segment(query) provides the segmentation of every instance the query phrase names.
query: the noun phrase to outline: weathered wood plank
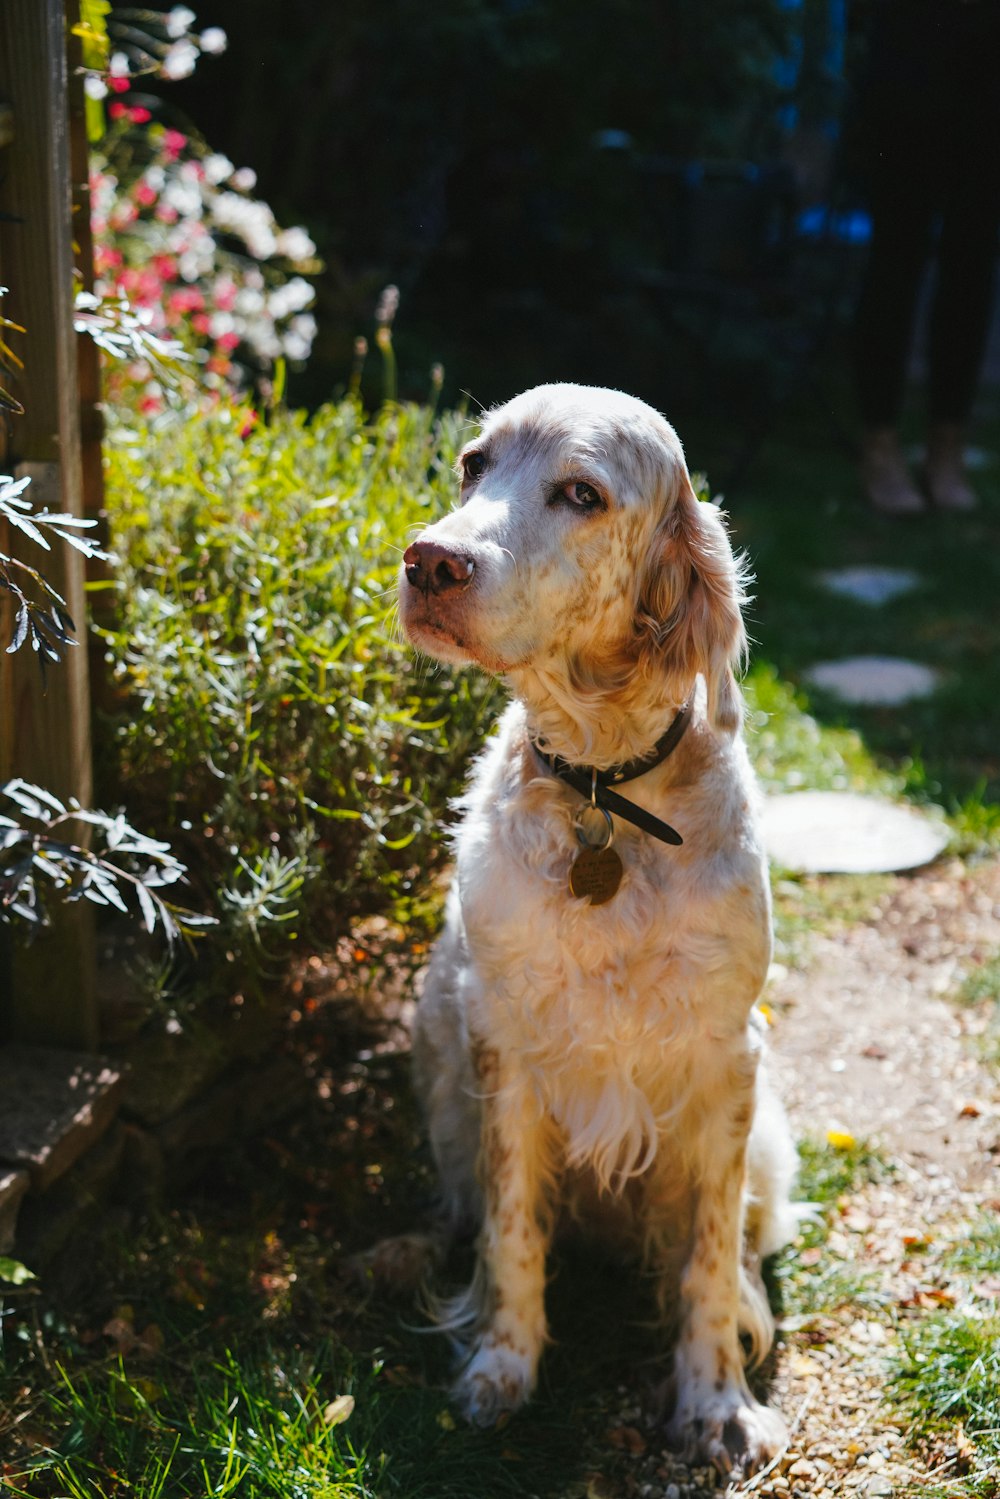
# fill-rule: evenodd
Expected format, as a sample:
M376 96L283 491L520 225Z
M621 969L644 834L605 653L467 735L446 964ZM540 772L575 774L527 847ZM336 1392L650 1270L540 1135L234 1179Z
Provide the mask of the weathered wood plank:
M53 1048L12 1045L0 1050L0 1162L29 1172L34 1190L44 1190L100 1138L117 1113L120 1097L121 1073L101 1057Z
M8 423L3 468L7 473L20 464L32 464L34 499L79 516L83 511L77 343L73 325L73 233L69 87L63 0L5 0L0 7L0 94L11 106L13 139L0 158L0 283L10 288L3 311L27 329L17 346L25 365L16 387L26 412ZM62 798L75 796L86 805L91 799L90 700L87 653L84 645L68 651L62 664L50 670L46 692L41 693L37 661L31 651L0 657L0 781L16 774L39 783ZM27 953L14 952L6 995L0 994L0 1026L9 1035L66 1044L93 1044L96 1033L92 916L82 905L62 910L53 928ZM38 566L64 598L80 632L85 626L84 570L81 556L66 546L45 555L26 542L19 555Z
M18 1214L22 1200L31 1182L27 1171L15 1170L0 1166L0 1255L8 1254L14 1243Z

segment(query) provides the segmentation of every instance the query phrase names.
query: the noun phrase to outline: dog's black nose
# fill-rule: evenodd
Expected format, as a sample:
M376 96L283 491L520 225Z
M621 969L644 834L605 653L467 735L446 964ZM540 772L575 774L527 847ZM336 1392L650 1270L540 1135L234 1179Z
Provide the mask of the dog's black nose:
M471 555L457 548L450 547L434 541L425 540L412 543L406 550L403 558L406 576L410 585L425 593L440 594L467 588L471 583L475 570L475 563Z

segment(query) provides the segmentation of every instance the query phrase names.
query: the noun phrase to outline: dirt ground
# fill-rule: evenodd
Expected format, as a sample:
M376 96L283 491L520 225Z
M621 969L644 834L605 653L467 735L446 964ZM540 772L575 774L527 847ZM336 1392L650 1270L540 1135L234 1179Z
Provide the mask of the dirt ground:
M733 1488L733 1494L788 1495L828 1493L875 1496L923 1493L961 1471L961 1455L945 1448L917 1459L904 1443L903 1428L883 1403L886 1368L896 1330L884 1311L931 1304L941 1287L933 1266L933 1248L956 1236L986 1205L1000 1210L1000 1082L978 1058L976 1038L988 1022L983 1010L952 1002L964 975L997 953L1000 940L1000 863L967 866L955 859L893 882L868 919L830 935L813 936L804 970L774 972L769 993L778 1078L797 1134L822 1138L832 1129L873 1143L894 1168L889 1176L850 1195L834 1225L829 1246L853 1266L871 1274L879 1311L869 1317L855 1308L780 1328L773 1397L792 1426L791 1447L770 1472Z

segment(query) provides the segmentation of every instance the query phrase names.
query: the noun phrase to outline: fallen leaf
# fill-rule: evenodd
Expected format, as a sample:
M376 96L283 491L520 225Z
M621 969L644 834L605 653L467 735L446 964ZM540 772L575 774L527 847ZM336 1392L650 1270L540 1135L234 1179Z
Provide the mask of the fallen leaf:
M879 1060L888 1059L889 1053L879 1042L872 1042L863 1049L861 1055L867 1058Z
M122 1356L128 1355L134 1347L137 1340L132 1323L124 1318L116 1316L109 1319L102 1328L103 1335L112 1341L116 1353Z
M347 1420L355 1409L355 1396L343 1393L327 1404L323 1412L323 1420L325 1425L331 1427L341 1424Z
M909 1294L898 1299L897 1305L904 1308L914 1308L953 1307L956 1303L955 1295L936 1287L916 1286Z
M976 1448L965 1432L963 1425L959 1422L955 1435L954 1460L958 1473L963 1474L970 1471L976 1458Z
M621 1450L626 1451L633 1455L640 1455L644 1453L647 1445L643 1435L633 1426L621 1426L608 1431L607 1439L611 1445Z
M963 1118L979 1118L983 1112L983 1108L982 1104L975 1100L969 1100L962 1106L958 1112L958 1117Z

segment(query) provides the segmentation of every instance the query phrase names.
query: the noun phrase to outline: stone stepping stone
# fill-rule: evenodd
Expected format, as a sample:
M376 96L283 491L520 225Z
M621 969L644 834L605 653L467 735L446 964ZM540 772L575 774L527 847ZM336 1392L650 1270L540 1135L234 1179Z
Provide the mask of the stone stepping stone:
M915 589L921 581L919 575L911 570L887 566L856 566L821 572L818 577L823 586L832 592L875 607L888 603L897 597Z
M792 871L807 873L890 873L916 868L931 862L948 846L948 828L913 808L879 798L853 793L825 791L801 791L767 796L763 811L763 836L768 855L776 863Z
M940 684L940 674L926 665L900 658L871 655L819 663L804 672L804 680L845 702L859 705L882 706L898 706L912 700L931 696Z

